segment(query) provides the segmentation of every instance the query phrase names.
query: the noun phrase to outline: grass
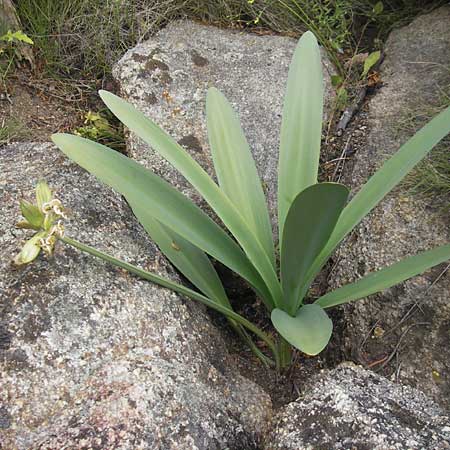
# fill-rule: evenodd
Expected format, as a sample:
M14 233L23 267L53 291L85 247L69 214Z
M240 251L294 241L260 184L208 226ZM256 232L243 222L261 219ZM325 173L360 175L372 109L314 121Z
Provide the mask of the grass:
M3 121L0 125L0 146L6 145L10 143L10 142L14 140L19 139L25 135L26 131L24 125L16 119L11 119Z
M450 136L447 136L430 154L405 180L404 185L410 192L426 200L430 205L447 212L450 208ZM435 105L430 105L427 107L421 107L421 113L413 112L402 122L402 129L410 133L415 131L421 126L445 108L450 106L450 85L449 85L443 89L442 88L440 101Z
M63 76L101 78L110 73L112 66L125 51L157 31L171 19L188 18L234 27L264 28L278 32L297 35L306 29L311 29L327 49L336 66L340 66L339 54L346 49L354 49L362 30L370 30L373 36L385 35L395 24L403 23L428 8L441 4L445 0L384 0L384 11L375 15L372 9L377 0L250 0L57 0L16 0L17 11L26 31L34 41L38 59L42 62L43 69L51 76Z

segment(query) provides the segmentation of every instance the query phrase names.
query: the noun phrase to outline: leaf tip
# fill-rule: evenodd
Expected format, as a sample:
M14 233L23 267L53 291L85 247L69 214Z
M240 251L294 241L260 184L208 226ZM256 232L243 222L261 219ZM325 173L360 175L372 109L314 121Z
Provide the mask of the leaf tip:
M317 40L315 35L312 31L308 30L301 36L299 41L301 41L306 42L306 41L317 44Z

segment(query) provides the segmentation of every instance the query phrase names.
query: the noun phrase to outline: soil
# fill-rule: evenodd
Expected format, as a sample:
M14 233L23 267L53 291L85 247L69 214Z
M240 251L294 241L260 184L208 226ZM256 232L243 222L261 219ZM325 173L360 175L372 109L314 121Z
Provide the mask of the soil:
M46 142L50 140L50 134L57 132L72 132L83 124L84 116L87 111L97 109L101 103L95 94L97 89L102 87L100 81L82 80L61 80L45 78L36 74L22 66L9 74L0 89L0 123L3 127L12 120L19 128L17 135L12 137L14 141L23 141Z
M38 78L29 71L18 70L9 76L0 98L0 123L13 119L23 124L26 130L16 141L48 141L51 134L55 132L72 132L83 123L85 113L89 110L94 110L100 106L96 92L100 86L82 81L58 81ZM321 370L334 368L342 361L351 359L351 355L344 354L341 342L345 326L340 309L329 311L334 327L333 336L327 348L318 357L309 357L299 352L294 352L292 365L282 374L273 369L265 367L229 328L225 319L214 311L209 311L210 316L221 330L237 367L241 374L261 386L271 397L275 410L296 399L303 394L306 383ZM333 113L328 127L325 131L322 146L320 179L324 181L346 182L351 173L353 156L364 146L368 129L366 107L368 99L375 93L371 90L364 105L341 136L337 136L335 129L341 112ZM252 291L241 284L240 280L232 279L220 266L218 270L229 296L237 311L259 326L269 334L275 333L263 306L259 304ZM327 291L327 279L334 266L331 259L312 287L310 293L314 297L318 297ZM108 90L115 90L113 85L107 85ZM262 351L266 350L262 344L258 343Z

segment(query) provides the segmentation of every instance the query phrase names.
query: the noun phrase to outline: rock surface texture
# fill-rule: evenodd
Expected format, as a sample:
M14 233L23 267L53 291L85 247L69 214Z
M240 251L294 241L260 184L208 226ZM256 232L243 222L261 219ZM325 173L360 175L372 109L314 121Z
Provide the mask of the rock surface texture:
M210 174L214 173L207 138L205 107L208 87L214 86L223 92L238 114L268 196L270 210L275 218L279 135L283 100L289 64L296 44L296 39L278 36L262 36L236 31L224 30L188 21L172 23L153 38L126 53L114 70L114 74L121 88L122 95L153 120L180 143ZM198 195L173 168L132 134L128 142L129 153L136 159L176 185L183 192L198 202ZM332 66L323 52L326 104L329 105L332 94L330 75Z
M314 381L303 398L289 404L276 415L264 450L406 450L441 450L450 448L450 418L432 401L422 393L412 388L396 384L371 372L355 366L342 365L332 371L328 372L319 380Z
M0 149L0 203L1 207L0 240L2 255L0 265L0 449L6 449L164 449L254 449L271 415L271 400L260 388L236 373L220 335L200 306L155 285L138 279L65 245L58 246L55 258L42 258L33 265L18 269L10 264L25 233L14 228L20 216L18 204L20 198L32 196L35 184L42 177L46 178L66 207L73 211L66 234L162 275L177 277L138 225L124 201L77 166L69 162L61 152L46 144L15 144Z
M443 405L450 406L450 271L443 274L445 263L399 286L365 300L354 303L345 307L348 326L346 339L351 358L379 370L386 375L421 389ZM357 154L352 183L354 193L385 159L412 135L399 131L401 123L411 114L423 113L439 103L440 88L450 84L450 5L418 18L408 26L392 32L386 44L386 57L381 69L383 85L369 104L369 122L371 131L368 137L366 150ZM332 284L336 287L352 281L368 273L393 263L405 257L450 241L450 230L448 218L431 210L416 197L410 196L401 188L386 198L356 230L338 252L337 266Z

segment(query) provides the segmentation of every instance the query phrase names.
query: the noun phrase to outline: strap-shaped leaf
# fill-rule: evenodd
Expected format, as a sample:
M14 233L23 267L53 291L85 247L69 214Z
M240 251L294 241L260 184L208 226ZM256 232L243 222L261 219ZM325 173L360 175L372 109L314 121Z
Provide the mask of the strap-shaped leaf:
M133 204L145 205L150 210L153 217L199 248L212 256L234 271L239 274L263 294L268 295L265 285L262 280L238 245L210 218L199 208L165 181L136 162L105 146L77 136L66 134L57 134L52 136L54 143L70 158L82 167L123 195Z
M411 138L389 159L383 165L358 192L342 212L335 229L327 244L312 266L302 291L306 292L310 284L330 255L339 244L368 213L396 186L400 183L405 176L432 150L437 143L450 133L450 106L434 118Z
M282 294L275 270L262 245L249 227L241 213L219 187L193 158L171 137L132 105L111 93L106 91L99 91L102 99L115 116L153 148L182 174L203 197L230 231L244 250L248 258L260 274L266 285L270 295L264 295L262 299L270 310L277 304L281 302Z
M232 107L224 95L215 88L209 88L206 105L208 136L215 169L220 187L244 217L247 223L264 248L267 255L275 268L275 260L272 230L264 193L251 152L238 118Z
M141 204L135 204L130 201L129 202L134 214L147 232L152 240L156 243L162 252L181 273L195 286L209 298L219 303L232 309L222 284L211 262L205 253L172 230L153 218L150 209L145 207Z
M271 319L274 326L283 338L296 348L309 355L316 355L322 351L328 343L331 336L333 327L332 322L324 310L319 306L315 304L309 304L301 307L294 318L280 309L274 309L271 314Z
M182 274L207 297L212 301L229 309L233 310L222 284L211 262L206 254L176 233L153 218L147 209L134 206L129 202L132 207L134 213L149 235L151 239L155 242L163 253ZM238 334L250 347L255 354L262 360L269 364L270 361L259 349L245 330L243 326L230 317L227 317L231 326Z
M354 283L346 285L322 296L315 303L324 308L328 308L363 298L393 286L407 279L417 275L434 266L450 259L450 243L418 254L407 258L386 268L380 270L369 274Z
M290 66L284 104L281 129L278 182L278 211L280 240L283 236L283 229L286 216L292 202L299 193L309 186L316 183L317 179L320 151L323 108L323 79L320 52L315 36L311 32L307 32L302 35L297 46Z
M283 234L281 253L281 277L284 296L283 309L294 316L302 300L299 296L301 287L311 265L326 244L335 226L347 199L349 191L344 185L333 183L314 184L298 194L287 213Z

